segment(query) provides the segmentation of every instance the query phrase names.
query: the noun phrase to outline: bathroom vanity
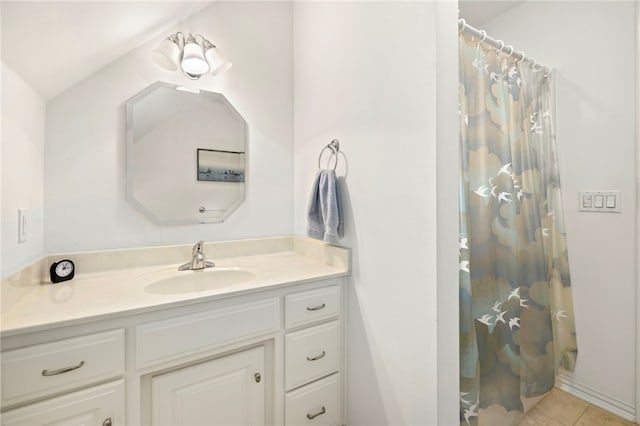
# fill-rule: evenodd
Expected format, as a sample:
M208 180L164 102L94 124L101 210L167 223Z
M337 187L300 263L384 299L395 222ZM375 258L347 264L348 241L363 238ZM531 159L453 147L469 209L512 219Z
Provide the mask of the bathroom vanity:
M55 285L44 282L49 263L60 256L48 258L3 281L2 340L2 425L77 424L120 425L344 425L345 350L345 279L349 272L349 251L298 236L205 244L204 250L217 267L199 271L177 271L177 266L189 258L190 246L176 246L66 255L75 262L78 272L74 280Z

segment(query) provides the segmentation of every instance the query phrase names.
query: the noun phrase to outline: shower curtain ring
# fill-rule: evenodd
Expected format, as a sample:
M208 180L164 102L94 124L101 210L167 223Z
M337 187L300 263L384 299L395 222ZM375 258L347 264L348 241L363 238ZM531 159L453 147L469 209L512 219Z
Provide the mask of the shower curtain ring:
M481 37L480 42L484 42L486 40L487 36L487 35L486 31L482 30L480 30L481 35L482 33L482 39Z
M498 41L496 42L500 44L500 48L496 50L499 53L501 53L505 47L505 43L501 40L496 40Z
M462 18L461 17L458 21L458 27L459 25L458 32L461 33L463 31L466 25L466 20Z
M509 56L511 56L512 55L514 51L514 47L510 45L506 46L506 48L510 50L509 51L507 54Z
M521 55L521 59L516 61L517 64L520 64L525 60L526 56L524 51L518 51L517 53Z

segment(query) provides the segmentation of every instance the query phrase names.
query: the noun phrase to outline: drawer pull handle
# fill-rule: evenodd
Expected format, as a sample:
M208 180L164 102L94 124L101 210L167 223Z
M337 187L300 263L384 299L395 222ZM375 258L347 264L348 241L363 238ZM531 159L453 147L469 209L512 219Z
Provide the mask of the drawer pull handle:
M307 357L305 358L309 361L316 361L321 359L325 357L326 355L326 353L323 349L322 353L313 357Z
M46 369L42 371L42 376L51 376L63 374L81 368L85 363L86 362L82 361L78 364L73 366L50 371Z
M110 418L108 418L104 420L102 426L112 426L112 419Z
M314 414L307 414L306 417L310 420L312 420L317 417L326 413L326 410L324 406L322 406L321 410L318 412Z
M325 303L321 303L323 304L312 307L306 307L307 311L315 311L320 310L326 307L326 305Z

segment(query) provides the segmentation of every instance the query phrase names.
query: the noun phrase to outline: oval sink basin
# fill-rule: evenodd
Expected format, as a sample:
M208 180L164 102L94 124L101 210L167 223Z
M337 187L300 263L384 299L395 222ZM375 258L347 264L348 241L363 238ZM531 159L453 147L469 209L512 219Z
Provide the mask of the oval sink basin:
M154 294L170 294L196 292L205 291L225 287L250 281L255 278L255 274L244 270L229 268L212 268L199 271L184 271L178 272L173 276L153 283L144 288L146 292Z

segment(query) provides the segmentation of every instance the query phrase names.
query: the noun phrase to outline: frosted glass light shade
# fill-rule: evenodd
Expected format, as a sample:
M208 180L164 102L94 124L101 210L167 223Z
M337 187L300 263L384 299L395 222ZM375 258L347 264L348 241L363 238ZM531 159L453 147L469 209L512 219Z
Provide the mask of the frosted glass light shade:
M152 53L152 59L158 66L171 71L176 71L179 67L187 77L192 80L197 80L203 75L209 72L214 76L222 74L231 68L232 63L220 53L216 46L199 34L193 35L190 32L186 38L182 32L177 32L164 39Z
M214 45L206 50L205 56L210 66L212 75L218 75L222 74L231 68L232 64L229 60L224 57Z
M190 42L185 45L181 65L182 69L190 78L197 77L208 72L210 68L203 54L202 49L196 42Z
M152 58L155 63L161 67L168 70L173 71L177 70L177 68L180 58L181 49L177 44L169 39L164 39L152 53Z

